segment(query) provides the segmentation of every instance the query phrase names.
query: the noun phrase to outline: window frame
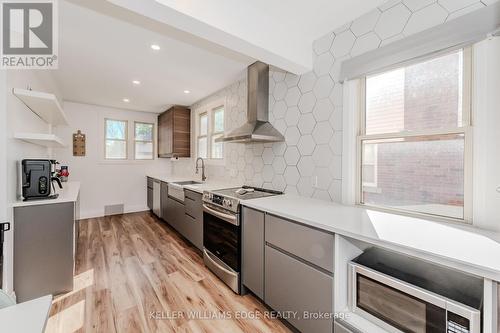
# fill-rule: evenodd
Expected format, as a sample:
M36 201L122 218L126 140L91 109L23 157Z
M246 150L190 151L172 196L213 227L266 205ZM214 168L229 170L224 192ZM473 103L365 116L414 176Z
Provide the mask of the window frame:
M224 164L225 160L225 145L223 145L223 153L221 158L214 158L212 152L212 139L215 137L219 137L224 136L226 129L226 103L225 99L220 99L204 106L196 111L195 129L196 147L196 157L199 158L199 138L207 138L207 154L206 161L210 164ZM215 114L217 110L223 108L224 123L223 131L215 131ZM201 135L201 117L207 114L207 135Z
M133 159L136 161L145 161L154 160L155 158L155 151L156 147L155 142L155 125L156 124L147 122L141 121L134 121L134 129L133 127L134 133L133 141L134 143L134 150ZM151 141L139 140L137 140L136 133L136 128L137 124L147 125L151 125L152 129L152 137ZM136 148L137 143L152 143L152 151L151 158L142 159L138 159L136 155L137 151L137 146Z
M128 155L128 133L129 129L128 128L129 124L128 120L109 118L104 118L104 160L109 161L123 161L128 160L129 156ZM125 123L125 139L108 139L107 134L107 125L108 121L113 121ZM109 141L116 141L125 142L125 157L123 158L108 158L107 155L107 142Z
M472 114L472 47L468 46L457 49L442 51L388 68L383 69L377 72L370 73L365 75L359 79L359 89L358 118L356 132L356 161L355 190L355 204L364 208L372 209L390 213L396 213L402 215L441 221L472 224L472 167L473 163L472 158L473 123ZM464 134L464 195L463 218L458 218L428 213L400 209L393 207L362 203L362 197L363 192L362 171L363 141L401 138L411 138L424 136L443 135L450 135L453 134ZM438 129L411 131L405 131L394 133L370 134L366 134L366 80L367 76L383 73L396 69L419 63L453 53L459 50L462 50L463 54L462 89L462 126L458 127Z

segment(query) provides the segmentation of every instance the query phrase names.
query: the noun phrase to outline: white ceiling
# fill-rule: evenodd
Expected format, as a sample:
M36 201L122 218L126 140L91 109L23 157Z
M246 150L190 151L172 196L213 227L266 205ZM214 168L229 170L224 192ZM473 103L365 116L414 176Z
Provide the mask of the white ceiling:
M85 0L60 0L60 69L55 72L65 100L144 111L160 112L172 104L190 105L233 82L242 75L246 67L257 59L296 73L312 69L312 41L381 4L384 0L205 0L201 1L187 0ZM149 47L153 43L161 46L161 51L155 52ZM132 80L139 80L143 83L139 86L132 85ZM123 102L124 97L130 99L130 103ZM190 90L191 94L185 94L183 90Z
M60 59L59 68L55 73L65 100L143 111L160 112L171 104L189 105L235 81L254 59L241 57L233 59L147 29L126 22L65 1L60 1ZM161 51L153 51L149 46L154 43L161 46ZM141 80L141 86L134 86L132 80ZM124 97L130 99L130 103L123 102ZM191 94L185 94L183 90L190 90Z

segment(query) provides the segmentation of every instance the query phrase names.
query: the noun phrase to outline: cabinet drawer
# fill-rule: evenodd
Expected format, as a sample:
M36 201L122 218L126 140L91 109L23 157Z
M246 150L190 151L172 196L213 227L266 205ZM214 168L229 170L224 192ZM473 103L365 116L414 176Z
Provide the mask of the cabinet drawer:
M154 180L152 178L148 177L147 178L147 187L149 188L153 188L153 184Z
M203 210L202 203L202 198L201 194L186 190L185 193L185 199L184 203L185 205L186 213L194 218L198 219L202 219Z
M202 250L203 248L203 225L202 220L193 218L193 217L187 214L185 216L185 237L193 244L199 249Z
M329 314L333 312L333 278L330 276L271 247L265 246L265 302L273 309L277 311L297 311L297 317L291 317L288 321L303 333L331 333L333 330L333 319L308 319L304 318L304 313L325 313Z
M270 215L266 215L265 240L269 243L309 262L330 272L333 272L334 262L334 237L333 235Z

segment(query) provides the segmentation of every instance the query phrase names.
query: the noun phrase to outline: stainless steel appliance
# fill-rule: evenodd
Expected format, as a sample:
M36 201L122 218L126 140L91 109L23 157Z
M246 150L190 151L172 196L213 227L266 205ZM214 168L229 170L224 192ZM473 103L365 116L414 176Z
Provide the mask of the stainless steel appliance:
M54 199L58 197L58 194L55 194L55 189L52 183L56 181L60 188L63 188L59 178L54 175L55 166L57 162L53 160L30 159L26 159L21 161L21 176L22 180L21 187L21 194L24 200L24 201L46 199Z
M242 188L235 188L212 191L205 191L203 195L203 222L204 248L203 253L205 265L212 271L234 291L239 294L241 293L240 275L241 269L241 232L240 223L241 201L265 197L282 194L281 192L257 188L243 187L247 191L240 191Z
M349 263L349 301L351 310L380 326L390 332L435 333L481 333L481 314L483 302L483 280L457 271L412 258L376 248L371 248Z

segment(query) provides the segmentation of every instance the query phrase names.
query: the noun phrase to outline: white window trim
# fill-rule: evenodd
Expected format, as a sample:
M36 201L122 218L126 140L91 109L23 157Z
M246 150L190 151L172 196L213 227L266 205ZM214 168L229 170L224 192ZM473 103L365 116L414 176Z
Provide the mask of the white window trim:
M195 111L195 118L194 122L195 126L194 139L194 145L195 157L198 158L198 138L203 137L199 135L200 131L200 116L206 112L208 116L208 129L206 137L207 137L207 152L208 156L211 156L211 139L212 135L216 135L223 134L227 128L227 117L228 111L226 107L226 98L222 98L213 101L207 104L202 106ZM216 133L213 132L214 113L213 111L220 107L224 107L224 132L220 132ZM219 159L209 157L205 159L206 165L214 165L225 166L226 144L224 143L223 153L223 157Z
M156 148L155 140L155 124L153 123L141 121L134 121L133 124L133 151L133 159L136 161L150 161L155 159L155 146ZM137 140L136 135L136 125L138 124L151 125L152 127L152 140L150 141L141 140ZM136 156L136 144L138 143L152 143L152 153L151 158L145 159L137 159Z
M412 217L423 218L429 220L472 224L473 201L472 194L472 149L473 145L472 100L472 47L463 47L463 62L464 66L463 75L463 127L447 129L418 131L379 135L364 135L361 130L364 126L365 104L365 83L366 77L344 82L344 107L345 105L343 124L344 128L343 139L343 153L342 172L343 180L342 191L344 204L357 205L363 208L370 209ZM361 203L362 186L361 181L361 144L364 140L397 137L407 137L427 135L434 134L464 134L464 219L436 215L365 204ZM418 63L430 58L428 56L413 60L412 63ZM409 66L408 62L402 66Z

